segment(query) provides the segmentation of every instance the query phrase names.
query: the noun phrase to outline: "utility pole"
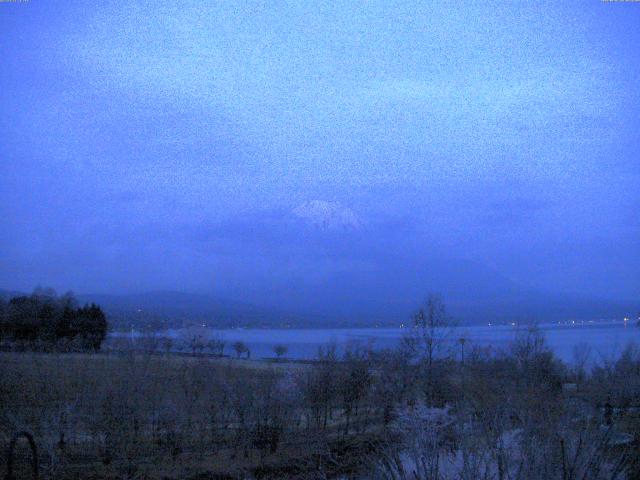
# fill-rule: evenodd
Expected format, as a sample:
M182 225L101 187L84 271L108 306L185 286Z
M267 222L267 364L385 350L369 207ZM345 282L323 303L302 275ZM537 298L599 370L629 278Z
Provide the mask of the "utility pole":
M464 364L464 346L466 342L466 338L462 337L460 337L458 341L461 347L461 362L463 366Z
M466 386L465 377L464 353L464 347L466 342L466 338L461 336L458 340L459 343L461 348L461 375L462 397L464 403Z

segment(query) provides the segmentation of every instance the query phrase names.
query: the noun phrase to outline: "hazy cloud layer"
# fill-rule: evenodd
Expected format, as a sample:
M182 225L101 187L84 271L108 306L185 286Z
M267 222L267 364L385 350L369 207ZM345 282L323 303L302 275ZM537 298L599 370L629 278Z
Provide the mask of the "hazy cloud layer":
M492 282L476 272L490 271L509 285L611 298L637 298L640 294L639 131L640 11L615 4L550 2L523 4L474 2L425 6L409 2L289 4L252 3L241 5L195 2L101 2L98 6L71 1L58 6L44 2L0 6L0 199L0 281L4 287L29 289L37 283L84 291L139 291L162 288L214 292L239 298L288 299L299 289L301 304L321 288L334 293L341 284L352 293L339 301L360 303L385 295L408 302L427 287L464 292L470 283Z

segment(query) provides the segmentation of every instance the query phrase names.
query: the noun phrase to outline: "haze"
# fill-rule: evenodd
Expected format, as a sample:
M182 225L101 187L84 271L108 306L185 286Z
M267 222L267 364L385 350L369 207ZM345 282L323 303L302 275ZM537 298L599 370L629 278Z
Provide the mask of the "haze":
M126 294L163 290L198 293L284 310L343 318L368 316L401 319L429 292L439 292L465 319L474 320L479 312L571 316L605 315L637 310L640 293L640 160L640 9L634 4L598 2L469 2L459 3L367 2L356 7L352 2L229 3L221 2L48 2L0 3L0 288L29 291L37 284L81 293ZM553 310L532 310L531 304L553 305Z

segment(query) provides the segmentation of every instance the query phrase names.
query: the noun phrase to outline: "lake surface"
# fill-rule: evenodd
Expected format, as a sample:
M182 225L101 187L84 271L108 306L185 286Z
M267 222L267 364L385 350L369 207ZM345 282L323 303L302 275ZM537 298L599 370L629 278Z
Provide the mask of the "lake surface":
M392 348L398 346L401 340L409 332L407 328L337 328L333 329L200 329L207 336L220 335L228 342L224 353L233 354L231 344L236 341L242 341L250 347L252 358L274 357L273 349L275 345L286 345L288 349L287 357L298 359L310 359L316 357L319 347L335 342L340 350L350 343L371 344L374 349ZM575 348L586 344L591 352L591 361L615 358L629 343L634 342L640 345L640 329L635 322L617 322L595 323L577 324L543 324L537 326L545 335L547 343L560 358L569 363L573 361ZM498 349L507 347L514 339L517 333L528 327L508 325L480 325L455 328L451 335L452 342L463 336L467 341L465 349L470 349L473 345L490 346ZM182 330L170 330L166 333L175 338L188 338L189 332Z

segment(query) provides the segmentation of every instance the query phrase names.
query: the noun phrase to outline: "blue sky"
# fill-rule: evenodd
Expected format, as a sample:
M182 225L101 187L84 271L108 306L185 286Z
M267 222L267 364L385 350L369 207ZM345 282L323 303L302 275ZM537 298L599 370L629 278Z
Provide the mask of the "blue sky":
M0 283L6 288L31 289L36 283L83 292L119 292L164 289L210 292L257 301L289 297L292 285L307 284L306 296L344 274L362 283L360 301L367 301L369 278L406 264L436 265L437 272L462 261L475 266L457 276L460 287L477 281L481 270L526 287L615 299L635 299L640 295L640 224L638 220L640 173L640 5L588 2L201 2L34 1L0 5ZM418 274L413 292L439 289L437 277L422 284ZM390 298L404 295L386 288Z

